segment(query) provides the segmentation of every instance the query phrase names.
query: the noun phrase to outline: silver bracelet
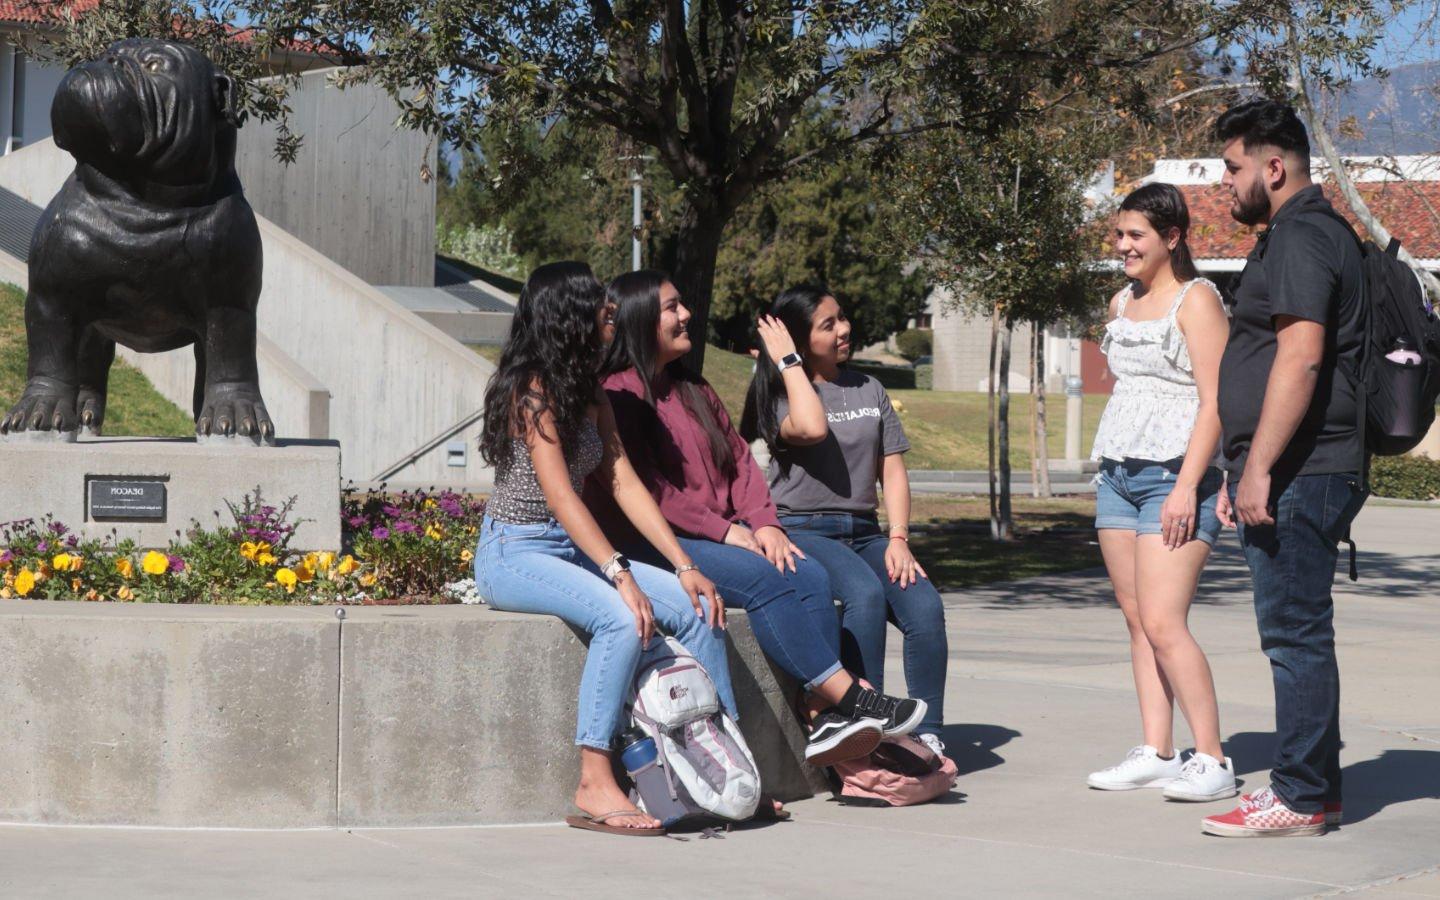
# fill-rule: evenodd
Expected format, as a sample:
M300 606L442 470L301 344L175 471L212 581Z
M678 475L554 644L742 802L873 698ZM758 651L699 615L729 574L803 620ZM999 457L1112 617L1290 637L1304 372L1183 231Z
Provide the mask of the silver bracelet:
M679 566L674 570L677 577L691 571L698 571L699 567L692 563Z

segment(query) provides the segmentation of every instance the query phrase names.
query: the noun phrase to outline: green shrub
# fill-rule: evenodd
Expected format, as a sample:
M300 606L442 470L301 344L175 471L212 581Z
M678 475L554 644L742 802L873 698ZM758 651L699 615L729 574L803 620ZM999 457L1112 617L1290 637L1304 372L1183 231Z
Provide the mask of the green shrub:
M1370 488L1376 496L1399 499L1422 500L1432 500L1440 498L1440 460L1411 456L1374 457L1370 474Z
M912 362L921 357L932 354L933 340L933 331L929 329L911 329L899 333L895 338L899 355Z
M933 364L924 364L915 367L914 371L915 377L915 388L922 390L933 390Z

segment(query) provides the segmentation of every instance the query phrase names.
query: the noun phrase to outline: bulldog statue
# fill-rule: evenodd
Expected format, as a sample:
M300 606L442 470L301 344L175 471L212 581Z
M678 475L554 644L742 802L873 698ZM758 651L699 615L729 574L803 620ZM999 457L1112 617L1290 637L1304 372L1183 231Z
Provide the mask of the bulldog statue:
M193 344L196 363L193 408L197 438L234 437L273 444L275 430L260 394L256 363L256 308L261 285L262 247L255 216L244 197L234 165L238 122L236 85L191 46L166 40L128 39L113 44L101 58L69 70L59 86L50 112L56 144L76 157L77 168L45 210L32 237L29 262L30 285L25 312L29 358L26 386L18 403L0 421L0 434L35 432L74 441L79 428L98 435L105 417L108 374L117 342L140 352L161 352Z

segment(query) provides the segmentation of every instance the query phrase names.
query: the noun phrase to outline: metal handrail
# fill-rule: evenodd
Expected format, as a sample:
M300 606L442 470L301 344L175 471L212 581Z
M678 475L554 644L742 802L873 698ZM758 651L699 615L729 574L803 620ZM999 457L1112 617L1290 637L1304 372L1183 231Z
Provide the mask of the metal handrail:
M469 414L437 436L428 440L417 448L370 479L375 482L387 481L396 474L422 457L436 449L443 443L483 418L484 412L483 408Z

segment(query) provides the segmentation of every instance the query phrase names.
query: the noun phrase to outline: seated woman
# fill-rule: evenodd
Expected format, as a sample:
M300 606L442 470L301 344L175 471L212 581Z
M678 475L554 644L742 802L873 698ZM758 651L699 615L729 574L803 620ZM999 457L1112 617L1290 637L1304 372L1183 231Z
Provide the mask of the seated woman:
M804 686L813 722L806 757L818 767L868 754L885 734L909 733L926 715L924 702L896 699L861 686L839 661L839 630L829 580L822 568L796 549L782 529L760 472L714 391L703 379L688 373L679 362L692 347L687 328L691 316L665 274L642 270L617 277L609 286L609 299L617 305L615 337L601 369L618 428L635 469L678 534L679 545L713 577L725 602L745 607L758 642L767 655ZM635 554L654 554L636 540Z
M826 287L802 286L782 292L758 324L762 347L742 418L741 433L746 440L764 439L770 450L769 485L783 528L809 558L823 564L842 607L840 657L845 667L883 691L887 620L897 624L904 636L903 658L908 692L924 702L927 710L915 734L938 754L944 753L940 735L948 654L942 599L909 549L908 526L911 498L903 455L910 446L884 388L874 378L848 369L850 325L836 299ZM877 519L877 479L882 483L889 530L882 530Z
M710 582L679 545L649 493L628 462L597 373L600 353L613 330L614 307L606 303L604 289L584 263L560 262L535 269L520 295L509 338L485 394L481 454L497 471L474 559L478 591L495 609L554 615L592 636L581 681L576 743L581 747L581 773L574 804L586 815L566 818L571 826L630 835L663 835L659 821L636 810L616 783L611 760L612 742L623 725L623 708L643 651L658 625L675 635L707 669L729 714L736 712L723 635L724 611ZM630 562L615 550L580 498L581 483L593 472L633 524L659 551L676 572Z

